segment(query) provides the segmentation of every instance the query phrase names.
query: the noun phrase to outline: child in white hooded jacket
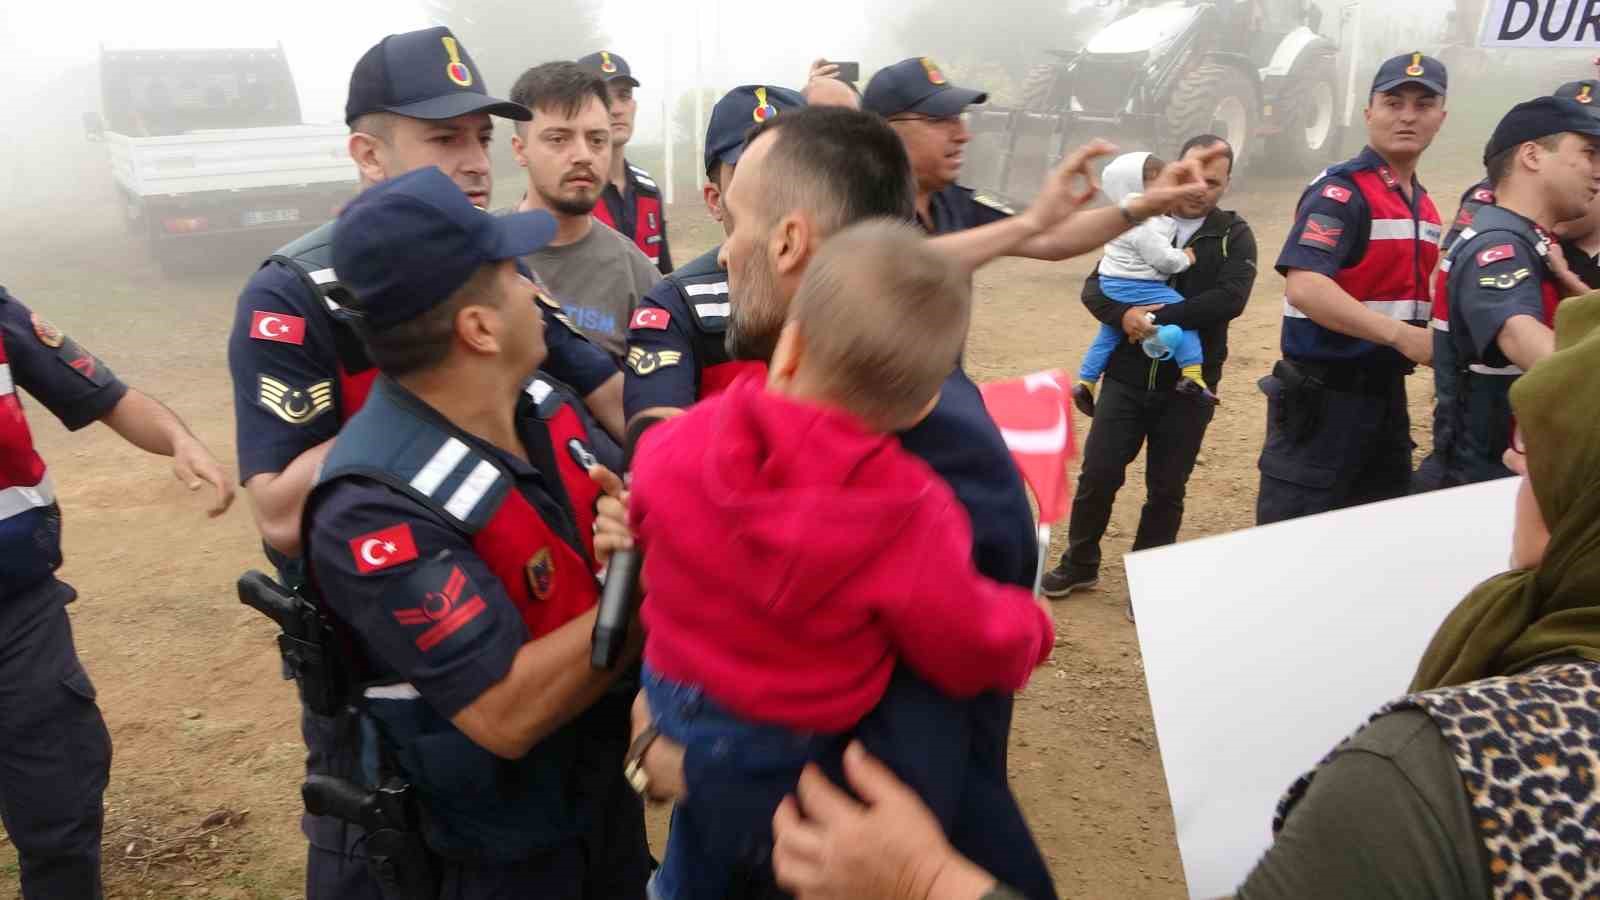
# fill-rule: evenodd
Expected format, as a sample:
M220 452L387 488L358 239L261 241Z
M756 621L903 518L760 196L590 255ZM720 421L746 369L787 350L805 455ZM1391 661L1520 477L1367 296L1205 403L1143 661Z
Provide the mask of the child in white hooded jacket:
M1183 302L1183 297L1167 284L1169 278L1188 269L1194 263L1194 251L1176 248L1177 223L1171 216L1154 216L1106 244L1098 269L1101 289L1111 300L1134 306L1165 305ZM1148 181L1158 175L1165 163L1147 152L1135 152L1116 157L1101 173L1105 193L1116 203L1141 193ZM1073 392L1075 403L1086 415L1094 415L1094 388L1107 367L1110 355L1125 338L1121 329L1104 324L1084 359ZM1203 355L1197 333L1186 330L1172 354L1182 371L1177 390L1197 394L1216 402L1201 373Z

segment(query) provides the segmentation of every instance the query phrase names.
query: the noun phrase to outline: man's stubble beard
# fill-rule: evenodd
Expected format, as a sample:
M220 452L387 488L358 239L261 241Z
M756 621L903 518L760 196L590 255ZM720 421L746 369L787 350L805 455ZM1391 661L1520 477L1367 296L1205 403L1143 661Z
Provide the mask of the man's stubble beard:
M592 198L585 200L552 196L541 189L535 188L545 206L551 210L564 216L575 217L591 215L601 196L601 192L597 190Z
M786 305L779 301L777 281L766 246L762 245L758 251L753 252L739 268L739 286L736 298L730 291L730 311L725 338L725 347L730 357L736 360L769 362L786 318Z

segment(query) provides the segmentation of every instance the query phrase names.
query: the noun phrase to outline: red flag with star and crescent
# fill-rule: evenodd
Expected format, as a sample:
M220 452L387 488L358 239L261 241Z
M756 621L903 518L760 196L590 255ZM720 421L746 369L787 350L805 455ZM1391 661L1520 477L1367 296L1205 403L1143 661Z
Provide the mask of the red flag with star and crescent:
M350 539L349 544L357 571L361 574L367 574L417 559L418 553L412 532L408 524L402 523Z
M1062 370L1053 370L986 384L980 388L986 408L998 427L1017 466L1035 496L1042 525L1062 521L1070 507L1070 481L1066 468L1076 451L1070 411L1069 378Z

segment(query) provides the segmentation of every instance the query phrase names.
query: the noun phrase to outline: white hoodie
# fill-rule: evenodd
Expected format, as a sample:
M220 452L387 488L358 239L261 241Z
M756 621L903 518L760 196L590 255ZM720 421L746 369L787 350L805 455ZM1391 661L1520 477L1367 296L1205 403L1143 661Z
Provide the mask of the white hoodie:
M1192 264L1187 254L1174 246L1178 224L1170 215L1155 216L1106 244L1098 270L1100 276L1151 281L1165 281L1168 277L1184 271ZM1143 192L1143 167L1150 153L1136 152L1119 156L1106 166L1102 174L1103 190L1114 203Z

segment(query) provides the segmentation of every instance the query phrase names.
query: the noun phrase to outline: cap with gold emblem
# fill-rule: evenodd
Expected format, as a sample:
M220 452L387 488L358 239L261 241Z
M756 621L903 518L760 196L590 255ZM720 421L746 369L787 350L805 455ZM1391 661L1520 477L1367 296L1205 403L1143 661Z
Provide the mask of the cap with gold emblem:
M1588 108L1593 115L1600 116L1600 80L1591 79L1571 82L1562 85L1551 95L1559 98L1570 99Z
M346 124L371 112L390 112L416 119L443 120L479 111L519 121L531 120L531 112L519 104L488 96L480 72L469 55L448 28L436 27L387 36L363 55L352 72L346 106Z
M1443 97L1447 93L1448 76L1446 66L1440 61L1419 51L1390 58L1379 67L1372 85L1371 93L1388 93L1405 84L1416 84Z
M800 94L787 88L765 85L743 85L728 92L714 105L709 120L705 142L705 165L708 173L714 172L718 163L736 165L743 149L747 133L756 125L776 117L784 110L796 109L806 104Z
M886 118L906 112L918 113L934 118L944 118L961 114L967 105L985 103L988 95L982 91L954 86L936 63L928 57L912 57L882 69L874 74L863 93L863 108Z
M579 64L596 69L606 81L623 81L635 87L639 87L640 83L631 73L631 69L627 61L617 54L606 51L598 51L575 60Z

